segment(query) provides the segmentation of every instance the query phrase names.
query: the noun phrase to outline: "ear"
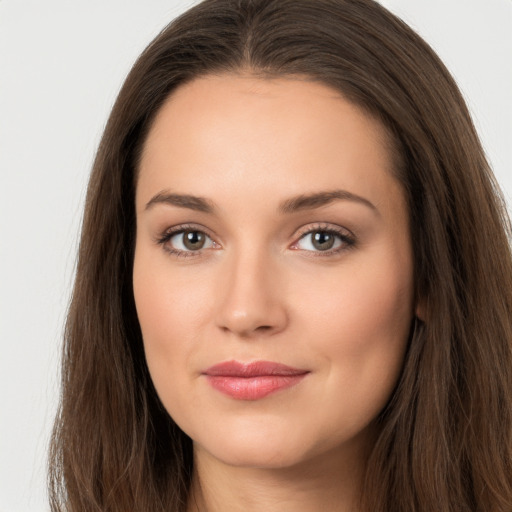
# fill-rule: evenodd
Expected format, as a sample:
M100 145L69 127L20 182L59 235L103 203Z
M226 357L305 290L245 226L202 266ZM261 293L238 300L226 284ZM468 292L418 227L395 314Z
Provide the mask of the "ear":
M418 299L418 301L415 308L415 316L424 323L426 320L426 307L425 300L423 299Z

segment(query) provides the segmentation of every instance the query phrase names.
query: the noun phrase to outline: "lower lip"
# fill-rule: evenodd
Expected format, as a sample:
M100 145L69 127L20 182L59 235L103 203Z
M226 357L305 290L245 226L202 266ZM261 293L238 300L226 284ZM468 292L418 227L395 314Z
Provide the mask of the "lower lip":
M232 398L240 400L257 400L265 397L271 394L291 387L299 383L307 374L302 374L281 376L275 375L247 377L231 376L214 376L206 375L209 384L215 389Z

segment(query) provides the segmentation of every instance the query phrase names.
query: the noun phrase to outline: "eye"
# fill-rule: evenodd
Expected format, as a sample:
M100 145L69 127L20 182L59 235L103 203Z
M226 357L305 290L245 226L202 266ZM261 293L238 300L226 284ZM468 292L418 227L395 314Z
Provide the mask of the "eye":
M177 227L166 232L158 241L159 244L163 245L166 251L179 256L191 256L195 253L200 253L200 251L204 249L214 248L218 245L203 231L193 228Z
M321 229L311 230L302 235L300 238L292 247L294 249L316 252L323 252L327 254L337 253L338 252L353 246L355 242L354 238L347 233L340 230L339 231L332 228L326 229Z
M213 241L203 232L196 230L184 230L186 231L179 232L170 237L169 243L178 250L191 251L195 251L209 247L213 244Z

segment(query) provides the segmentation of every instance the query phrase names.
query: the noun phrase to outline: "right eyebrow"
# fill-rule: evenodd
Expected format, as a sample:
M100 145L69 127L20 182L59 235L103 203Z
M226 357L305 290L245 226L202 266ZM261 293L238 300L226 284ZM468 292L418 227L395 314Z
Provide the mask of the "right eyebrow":
M370 209L375 213L379 213L375 205L365 198L345 190L333 190L331 191L325 191L309 194L300 195L289 199L280 204L279 210L283 213L293 213L297 211L310 209L311 210L325 206L338 200L346 200L362 204Z
M206 213L213 213L215 209L211 201L201 197L183 194L175 194L164 191L162 191L151 198L145 206L145 210L148 210L157 204L166 204L194 210Z

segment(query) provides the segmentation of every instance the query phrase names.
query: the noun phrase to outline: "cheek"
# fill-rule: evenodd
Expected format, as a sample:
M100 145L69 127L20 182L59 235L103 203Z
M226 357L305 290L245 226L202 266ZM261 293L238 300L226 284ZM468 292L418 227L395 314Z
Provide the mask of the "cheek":
M328 339L337 338L344 340L354 349L358 347L364 351L366 345L364 340L371 341L376 337L383 340L389 336L393 337L400 336L410 323L412 316L412 286L401 274L389 272L380 273L379 269L373 270L366 268L361 271L348 272L338 279L334 276L323 286L319 286L314 289L305 283L309 290L307 302L300 306L301 315L312 328L319 328Z
M325 285L316 288L316 293L310 296L308 316L308 324L303 326L309 334L307 338L316 340L316 347L330 371L330 378L340 390L351 390L346 398L352 402L353 410L367 409L369 417L376 414L386 403L400 373L407 344L413 314L412 299L412 265L406 260L383 254L377 260L380 264L375 264L375 258L352 267L337 278L326 280Z
M180 277L183 273L173 271L166 258L142 247L136 248L134 261L133 280L134 295L138 318L142 333L147 364L156 389L164 405L178 398L173 396L177 388L173 383L186 377L187 364L196 345L203 320L207 291Z
M166 257L154 250L143 247L136 247L133 274L133 284L135 301L139 320L144 338L155 342L162 341L169 342L177 337L172 333L180 333L192 336L201 322L210 301L210 291L208 287L200 285L205 281L201 278L200 271L189 271L185 272L169 262Z

